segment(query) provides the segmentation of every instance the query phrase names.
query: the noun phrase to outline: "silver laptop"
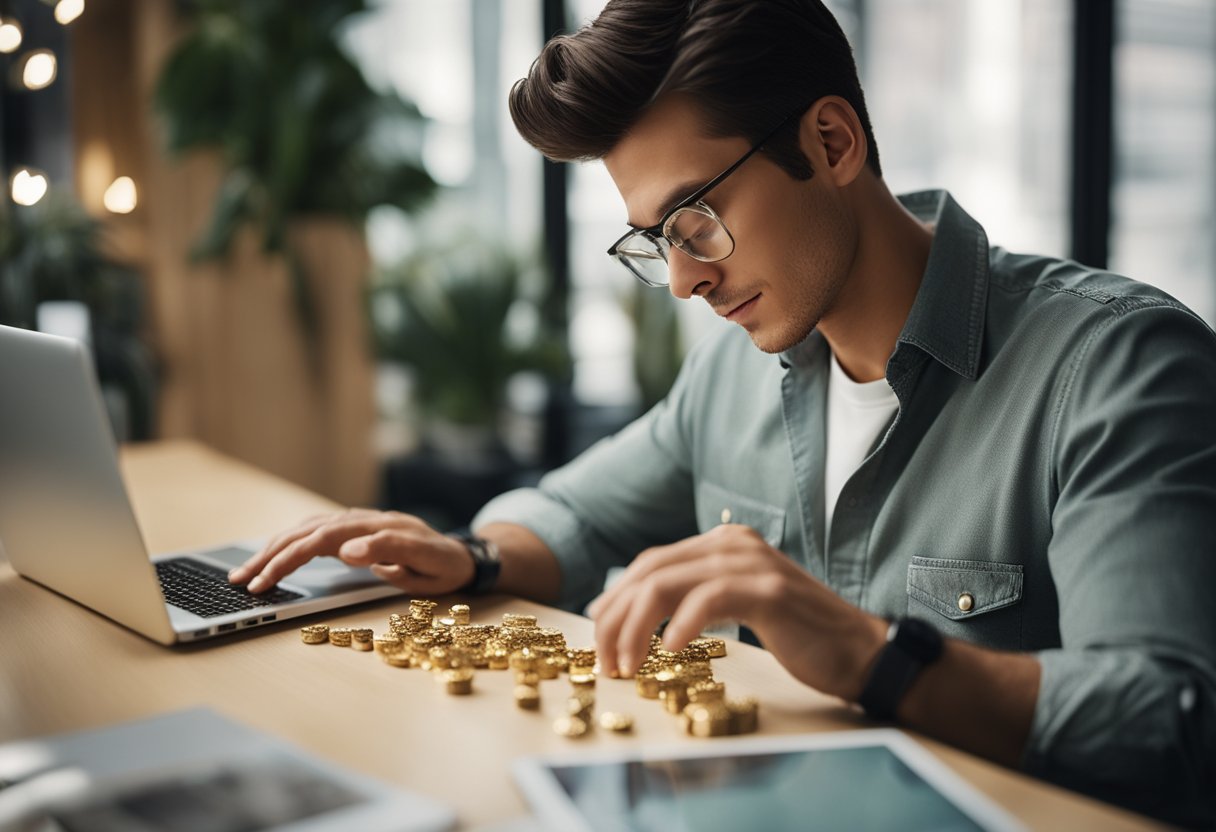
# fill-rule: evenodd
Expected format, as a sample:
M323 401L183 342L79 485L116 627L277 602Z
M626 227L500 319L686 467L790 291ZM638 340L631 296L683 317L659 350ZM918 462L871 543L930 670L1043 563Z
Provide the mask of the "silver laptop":
M244 541L205 550L149 556L120 476L114 439L87 348L75 340L0 326L0 548L18 573L162 644L206 639L282 620L398 594L399 590L377 579L368 570L349 567L335 558L316 559L267 592L256 596L227 583L226 573L258 550L261 541Z

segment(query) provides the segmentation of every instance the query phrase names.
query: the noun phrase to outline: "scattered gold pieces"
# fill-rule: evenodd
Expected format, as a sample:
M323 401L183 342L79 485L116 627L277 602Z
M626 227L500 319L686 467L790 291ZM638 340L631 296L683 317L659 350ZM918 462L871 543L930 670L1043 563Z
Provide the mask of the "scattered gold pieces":
M301 638L304 644L322 644L329 642L329 627L326 625L308 625L301 628Z
M596 722L606 731L623 733L633 731L634 717L615 711L594 716L597 654L595 648L568 648L563 632L555 628L539 627L536 615L504 613L501 625L471 624L471 609L465 604L452 605L444 616L436 616L436 602L414 598L406 614L389 614L387 633L376 638L371 628L310 625L301 628L301 640L307 644L330 643L363 651L375 650L386 664L398 668L421 667L435 671L435 678L453 696L472 694L475 667L515 671L514 699L518 709L540 710L540 682L568 671L572 690L566 702L566 712L553 723L555 733L572 739L587 735ZM728 701L724 684L714 679L710 659L726 656L725 640L702 635L680 651L665 651L659 636L652 636L649 651L634 679L639 697L659 700L667 712L679 716L686 731L695 737L709 737L757 731L759 703L753 696Z
M599 722L601 727L607 730L619 733L626 733L632 731L634 723L634 719L631 715L617 712L605 712L600 715Z

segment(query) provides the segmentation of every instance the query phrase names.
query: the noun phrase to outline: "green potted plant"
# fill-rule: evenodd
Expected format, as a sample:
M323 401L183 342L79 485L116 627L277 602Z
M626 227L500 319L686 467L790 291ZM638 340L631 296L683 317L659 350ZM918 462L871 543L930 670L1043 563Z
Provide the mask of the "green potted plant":
M517 373L534 370L551 379L569 373L569 358L562 339L540 325L541 281L537 272L501 248L471 240L421 252L377 274L370 296L370 310L377 355L413 368L415 396L422 414L425 440L436 451L498 453L502 445L498 429L508 382Z
M290 247L289 225L293 220L322 216L361 226L372 208L388 205L410 212L429 196L436 186L418 161L422 119L416 108L393 93L375 91L337 41L344 23L367 8L364 0L312 0L304 7L293 0L193 0L185 4L194 25L173 50L160 75L154 96L170 151L178 153L202 149L218 152L225 173L209 225L193 251L198 258L226 255L239 228L249 223L259 231L266 251L285 254L292 266L305 317L311 319L310 303L300 271L305 268Z

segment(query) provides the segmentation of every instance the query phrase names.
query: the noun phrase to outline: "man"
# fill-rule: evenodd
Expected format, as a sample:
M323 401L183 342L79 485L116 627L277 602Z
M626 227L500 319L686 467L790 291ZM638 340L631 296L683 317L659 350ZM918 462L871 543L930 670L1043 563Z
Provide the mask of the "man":
M417 595L489 588L578 608L598 592L608 567L629 564L623 578L591 603L601 666L629 675L640 665L650 633L666 618L665 645L676 650L714 621L743 622L790 672L807 684L991 759L1177 822L1216 823L1216 603L1216 337L1195 315L1156 289L1073 263L991 249L982 228L942 191L894 198L887 189L849 46L833 17L815 0L618 0L578 34L553 39L511 95L512 116L524 137L552 159L603 159L624 201L630 228L609 252L640 278L685 299L700 298L736 325L693 351L665 403L530 489L509 493L488 504L474 523L478 538L447 538L411 516L360 511L315 519L281 536L231 577L260 592L313 556L336 554Z

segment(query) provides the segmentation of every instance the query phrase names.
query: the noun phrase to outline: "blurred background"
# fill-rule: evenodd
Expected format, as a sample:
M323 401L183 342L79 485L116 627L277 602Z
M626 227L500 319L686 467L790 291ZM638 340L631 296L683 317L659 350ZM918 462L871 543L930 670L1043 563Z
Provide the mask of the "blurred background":
M689 347L723 323L701 304L676 304L666 291L645 289L603 254L622 229L624 210L603 166L546 163L514 134L505 99L548 37L594 19L603 0L0 0L0 153L6 190L0 202L0 323L71 335L91 344L116 435L123 441L193 438L345 503L416 512L442 528L460 525L492 494L535 480L663 397ZM1156 284L1216 322L1216 4L1204 0L840 0L830 3L854 45L888 182L894 192L944 186L1006 248L1075 258Z

